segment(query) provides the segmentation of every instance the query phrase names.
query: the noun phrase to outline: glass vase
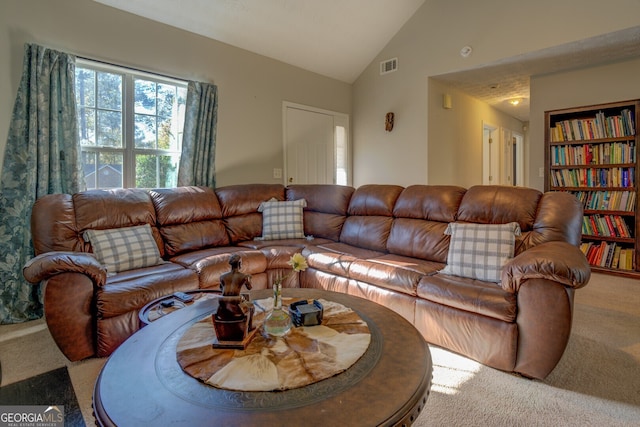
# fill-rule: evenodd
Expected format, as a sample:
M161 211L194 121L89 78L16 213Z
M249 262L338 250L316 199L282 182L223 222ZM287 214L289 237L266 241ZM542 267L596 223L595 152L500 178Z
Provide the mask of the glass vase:
M281 293L282 287L282 283L279 281L273 284L274 300L274 305L273 309L264 322L263 327L265 332L270 335L279 337L287 334L292 327L292 322L289 313L282 308L282 297Z

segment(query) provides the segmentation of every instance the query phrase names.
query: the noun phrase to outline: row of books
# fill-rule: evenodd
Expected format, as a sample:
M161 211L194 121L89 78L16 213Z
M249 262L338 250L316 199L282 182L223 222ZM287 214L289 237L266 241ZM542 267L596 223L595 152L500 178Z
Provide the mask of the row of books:
M623 218L619 215L597 215L587 215L583 216L582 231L583 236L584 235L629 238L633 236L630 228Z
M583 242L580 248L587 258L590 265L615 269L628 270L633 270L634 266L634 252L633 248L623 247L614 242L603 242L599 243L591 242Z
M594 139L622 137L635 135L634 113L628 109L623 109L620 115L606 116L602 111L598 112L594 118L565 120L557 122L550 130L550 138L552 142L569 141L590 140Z
M571 169L551 170L551 177L552 186L557 187L619 187L630 188L634 186L635 174L635 170L633 167L627 168L617 168L593 168Z
M599 210L622 211L632 212L635 210L636 200L636 193L631 191L577 191L572 192L582 204L585 210Z
M578 165L601 164L635 163L636 159L635 142L615 142L613 143L587 144L581 145L563 145L551 146L551 157L552 165Z

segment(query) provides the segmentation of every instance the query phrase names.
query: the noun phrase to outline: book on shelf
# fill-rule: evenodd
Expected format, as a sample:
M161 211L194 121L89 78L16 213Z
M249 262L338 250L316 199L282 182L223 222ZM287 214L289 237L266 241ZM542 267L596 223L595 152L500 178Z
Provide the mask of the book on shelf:
M632 187L635 168L631 167L626 168L618 167L612 168L593 168L565 169L553 170L551 174L551 180L554 187L605 187L628 188Z
M595 214L593 215L587 215L583 216L582 229L582 234L589 236L613 237L624 238L631 238L631 232L625 220L619 215L605 215Z
M617 115L606 116L604 112L600 111L595 114L595 117L582 119L573 119L558 121L550 128L550 140L553 142L574 141L626 137L635 135L635 125L633 112L629 109L625 108Z
M609 191L605 190L591 191L581 191L568 191L571 193L581 202L584 210L601 210L620 211L633 212L635 208L636 193L632 191Z
M636 153L635 144L632 140L627 142L619 142L592 144L572 145L557 145L551 146L551 161L553 166L590 165L624 164L635 163Z
M614 242L602 242L598 244L593 242L583 242L579 247L586 257L590 265L599 267L623 270L633 270L633 265L634 249L622 246Z

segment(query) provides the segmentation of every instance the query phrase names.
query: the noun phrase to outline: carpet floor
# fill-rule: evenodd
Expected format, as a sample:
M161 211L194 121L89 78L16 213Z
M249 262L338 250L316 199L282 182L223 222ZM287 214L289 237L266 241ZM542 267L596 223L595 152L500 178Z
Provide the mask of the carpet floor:
M425 408L414 424L419 427L438 426L640 426L640 280L594 274L590 283L576 292L573 328L567 348L559 364L544 381L531 380L490 368L432 345L431 350L434 367L432 389ZM82 415L87 425L95 425L91 405L93 385L106 359L92 359L80 362L69 362L58 350L42 319L25 324L0 326L0 360L2 371L2 387L62 367L67 367Z
M63 367L22 380L5 386L0 386L0 405L16 406L21 405L54 405L58 407L64 407L64 416L65 426L74 427L83 427L86 425L75 394L68 371L67 367Z

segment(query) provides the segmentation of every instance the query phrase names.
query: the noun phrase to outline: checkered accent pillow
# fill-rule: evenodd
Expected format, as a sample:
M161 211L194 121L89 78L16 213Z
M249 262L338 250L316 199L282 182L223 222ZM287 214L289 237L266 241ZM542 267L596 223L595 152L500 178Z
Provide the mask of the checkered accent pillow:
M305 199L301 199L293 201L279 201L273 199L261 203L258 209L263 215L262 240L289 239L304 238L303 209L307 204Z
M513 222L506 224L484 224L450 223L445 231L446 234L451 236L446 268L440 271L442 273L493 282L500 282L502 268L508 260L514 256L515 236L522 234L518 222Z
M163 262L149 224L145 225L105 230L88 230L84 232L84 240L90 242L95 256L102 264L106 265L108 275L123 271L156 265Z

